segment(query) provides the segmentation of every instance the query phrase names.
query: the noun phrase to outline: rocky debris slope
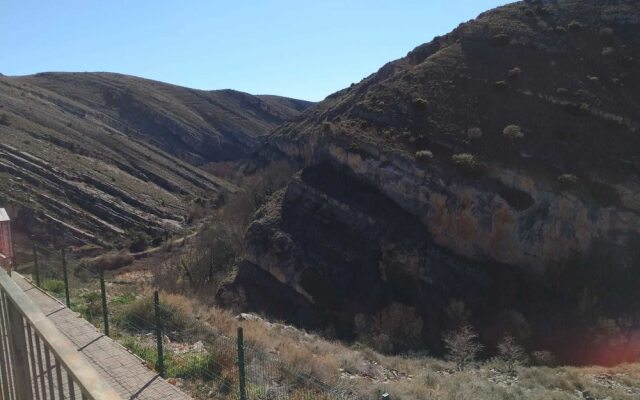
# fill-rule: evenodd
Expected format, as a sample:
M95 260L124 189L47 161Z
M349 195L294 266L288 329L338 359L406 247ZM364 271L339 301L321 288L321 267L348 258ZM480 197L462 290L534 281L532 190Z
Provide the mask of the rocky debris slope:
M640 4L631 0L590 1L522 1L491 11L418 48L355 85L333 95L303 114L299 121L285 124L271 136L271 143L287 158L299 160L304 168L288 187L259 212L247 235L247 256L235 280L218 294L220 300L315 328L331 327L347 337L357 334L360 317L382 315L396 302L422 321L418 334L422 344L438 351L442 332L452 325L446 308L462 299L473 323L480 327L483 339L495 340L524 326L528 345L552 347L573 360L602 363L579 346L598 334L603 319L623 330L640 323L637 266L640 255L640 134L640 77L636 58L640 51ZM640 349L632 345L625 356L632 357Z

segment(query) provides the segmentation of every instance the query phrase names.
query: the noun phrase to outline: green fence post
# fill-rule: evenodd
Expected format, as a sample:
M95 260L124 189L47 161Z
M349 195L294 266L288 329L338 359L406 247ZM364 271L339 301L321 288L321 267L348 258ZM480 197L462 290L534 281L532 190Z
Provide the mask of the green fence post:
M65 288L65 298L67 307L70 307L70 301L69 286L67 269L66 256L66 252L64 246L61 250L62 264L63 272L63 276Z
M157 290L154 293L154 302L156 330L157 352L157 356L156 369L162 378L165 378L164 359L163 349L162 334L162 322L160 310L159 294Z
M101 296L102 304L103 318L104 332L105 336L109 336L109 328L108 307L107 302L106 287L104 277L104 269L100 268L100 280Z
M240 400L246 400L245 364L244 353L244 348L243 331L242 327L238 327L237 332L237 344L238 360L239 380Z
M35 244L32 244L33 260L34 264L34 268L35 282L37 287L40 287L41 284L40 279L39 269L38 256L36 246Z

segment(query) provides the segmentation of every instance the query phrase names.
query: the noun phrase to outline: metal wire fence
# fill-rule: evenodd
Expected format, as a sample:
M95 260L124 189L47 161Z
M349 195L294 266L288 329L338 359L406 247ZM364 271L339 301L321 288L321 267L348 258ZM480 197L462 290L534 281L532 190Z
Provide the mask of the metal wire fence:
M118 341L143 360L160 374L198 399L217 398L247 400L305 400L318 399L322 400L365 399L344 384L329 384L282 361L273 355L245 343L241 327L236 338L229 337L192 315L163 302L158 293L139 295L128 293L112 296L107 293L108 283L116 280L115 273L104 271L94 271L86 268L61 250L57 251L39 249L34 255L33 262L20 268L23 273L30 273L34 283L78 312L112 338Z

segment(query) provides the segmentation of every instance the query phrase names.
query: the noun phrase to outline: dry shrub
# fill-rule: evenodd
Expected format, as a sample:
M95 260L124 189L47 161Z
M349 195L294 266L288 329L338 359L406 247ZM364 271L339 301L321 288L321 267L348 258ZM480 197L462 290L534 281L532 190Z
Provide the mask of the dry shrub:
M451 361L455 363L458 371L463 371L468 365L476 360L483 348L482 344L478 343L478 335L470 325L464 325L458 329L450 332L444 335L443 339L447 353L447 358Z
M514 374L517 366L524 364L527 360L527 358L523 347L518 344L512 336L506 335L498 345L498 356L503 365L506 372L510 374Z
M461 153L452 155L451 159L454 165L458 168L463 172L469 175L477 175L481 173L483 169L483 165L474 155L467 153Z
M184 296L162 292L160 295L160 318L163 324L163 328L169 333L183 331L187 329L191 323L194 312L195 306L194 302ZM116 321L130 331L150 331L155 329L156 323L155 310L152 292L147 292L133 302L125 306L116 317Z
M432 152L429 150L424 149L426 150L421 150L416 152L415 154L415 158L420 161L428 161L432 160L434 156Z
M364 343L384 353L398 353L408 351L419 347L422 335L423 322L414 308L397 302L394 302L376 314L370 317L360 314L355 317L354 323L358 339Z
M521 129L520 126L516 125L507 125L503 130L503 135L511 140L523 139L524 135L524 134Z
M110 270L118 269L131 264L135 259L128 253L120 251L122 252L110 252L100 256L81 260L80 266L91 271Z
M563 174L559 176L558 175L557 181L558 183L562 189L571 189L576 187L579 181L579 180L575 175L571 174Z
M543 366L552 367L557 364L557 360L554 354L549 351L540 350L538 351L534 351L531 355L533 363L538 366Z

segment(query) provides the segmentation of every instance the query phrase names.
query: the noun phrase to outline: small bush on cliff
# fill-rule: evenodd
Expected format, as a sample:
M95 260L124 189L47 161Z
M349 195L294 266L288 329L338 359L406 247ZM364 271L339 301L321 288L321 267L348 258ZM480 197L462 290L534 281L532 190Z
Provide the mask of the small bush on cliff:
M150 236L144 232L139 231L135 231L130 234L131 239L129 245L129 250L132 252L140 252L144 250L151 245L152 240Z
M0 115L0 125L7 126L11 125L10 124L9 117L4 113Z
M464 325L458 329L445 334L443 338L444 344L447 351L447 358L456 364L456 369L459 371L463 371L468 365L476 360L479 354L483 350L483 345L478 342L478 336L474 329L469 325Z
M500 81L496 81L494 84L494 88L497 90L506 90L508 87L508 85L506 81L502 80Z
M556 34L561 35L562 35L566 34L567 30L565 27L561 26L556 26L554 30Z
M521 68L517 67L514 67L508 71L508 77L512 79L514 79L518 78L521 74Z
M428 108L429 104L429 103L426 99L422 98L418 98L413 100L413 106L418 109L424 109Z
M561 174L557 179L557 181L561 188L566 190L575 188L577 185L579 180L578 179L575 175L571 174Z
M522 131L519 125L507 125L503 130L503 135L511 140L516 140L521 139L524 137L524 133L522 133Z
M505 46L509 44L511 39L510 38L507 34L499 34L492 36L490 40L491 44L495 46Z
M579 110L580 114L585 115L586 115L590 112L590 108L589 104L585 103L581 103L579 107Z
M583 27L581 23L575 20L572 20L568 25L568 29L574 32L576 32L582 30Z
M483 168L482 164L474 155L466 153L461 153L459 154L454 154L451 158L453 164L463 172L468 173L466 174L476 175L481 173Z
M424 149L426 150L421 150L416 152L415 154L415 158L420 161L429 161L433 159L433 154L431 151Z

